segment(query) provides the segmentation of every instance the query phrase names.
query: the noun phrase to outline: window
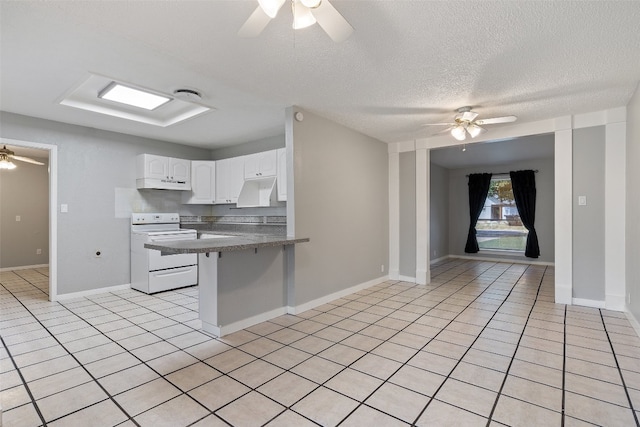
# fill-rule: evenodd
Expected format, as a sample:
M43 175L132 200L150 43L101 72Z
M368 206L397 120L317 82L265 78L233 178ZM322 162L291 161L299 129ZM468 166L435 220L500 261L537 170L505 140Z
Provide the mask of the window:
M513 194L511 180L508 175L499 175L492 178L486 201L476 226L478 243L480 250L503 250L524 252L528 233L527 229L522 224L515 202Z

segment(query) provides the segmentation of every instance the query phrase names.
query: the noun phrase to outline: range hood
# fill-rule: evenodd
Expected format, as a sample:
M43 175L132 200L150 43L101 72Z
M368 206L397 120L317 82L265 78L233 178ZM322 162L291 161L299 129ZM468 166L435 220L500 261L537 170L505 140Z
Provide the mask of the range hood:
M150 178L140 178L136 180L136 184L138 189L150 189L173 190L191 190L191 186L190 182L175 180L166 179Z
M275 190L276 176L272 176L270 177L246 179L240 192L237 203L237 207L262 207L277 206L278 204Z

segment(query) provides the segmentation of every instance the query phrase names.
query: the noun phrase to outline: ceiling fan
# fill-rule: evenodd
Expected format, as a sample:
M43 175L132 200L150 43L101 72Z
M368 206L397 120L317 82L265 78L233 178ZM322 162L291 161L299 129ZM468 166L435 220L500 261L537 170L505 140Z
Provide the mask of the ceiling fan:
M243 37L254 37L259 35L271 20L275 17L286 1L290 1L293 17L293 29L300 29L308 27L317 22L334 42L341 42L347 39L354 30L353 28L328 0L258 0L259 5L240 29L238 34Z
M466 106L456 109L457 114L454 119L454 122L448 123L438 123L426 124L423 126L449 126L449 128L441 132L442 133L450 132L453 137L460 141L465 140L468 134L473 139L486 130L480 126L485 125L514 122L518 119L515 115L475 120L479 114L471 110L471 107Z
M38 165L44 165L44 163L37 161L27 157L20 156L16 156L13 151L9 150L5 145L0 151L0 169L13 169L17 166L10 160L15 160Z

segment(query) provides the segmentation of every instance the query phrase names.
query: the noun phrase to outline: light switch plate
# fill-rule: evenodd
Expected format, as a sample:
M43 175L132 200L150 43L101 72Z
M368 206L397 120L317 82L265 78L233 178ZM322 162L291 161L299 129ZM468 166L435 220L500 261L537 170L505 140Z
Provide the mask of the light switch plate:
M585 196L578 196L578 205L581 206L586 206L587 204L587 197Z
M60 210L63 214L64 213L68 212L68 205L66 204L61 204L60 206Z

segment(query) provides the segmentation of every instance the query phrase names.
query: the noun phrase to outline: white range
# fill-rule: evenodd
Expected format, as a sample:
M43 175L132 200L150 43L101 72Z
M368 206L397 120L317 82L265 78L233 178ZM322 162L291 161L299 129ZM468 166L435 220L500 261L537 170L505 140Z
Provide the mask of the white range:
M198 263L197 254L185 254L161 255L160 251L147 249L143 247L145 243L165 243L182 240L197 240L197 230L181 229L179 213L133 213L131 223L131 288L132 288L149 294L198 284Z

